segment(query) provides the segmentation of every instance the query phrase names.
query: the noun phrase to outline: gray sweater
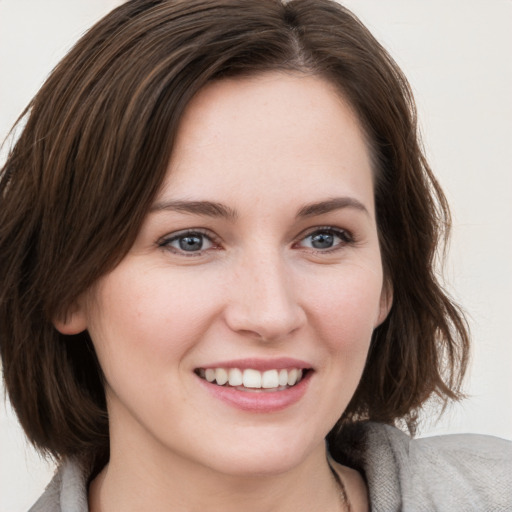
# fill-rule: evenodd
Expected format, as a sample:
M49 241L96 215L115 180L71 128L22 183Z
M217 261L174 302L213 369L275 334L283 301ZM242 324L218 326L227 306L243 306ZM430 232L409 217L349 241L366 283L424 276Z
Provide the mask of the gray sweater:
M426 512L439 511L488 512L512 511L512 442L488 436L466 434L434 437L414 440L396 428L380 424L367 422L352 426L330 446L331 455L338 461L361 471L367 482L372 512ZM75 460L68 460L62 464L44 493L29 512L87 512L87 487L88 473L85 465Z

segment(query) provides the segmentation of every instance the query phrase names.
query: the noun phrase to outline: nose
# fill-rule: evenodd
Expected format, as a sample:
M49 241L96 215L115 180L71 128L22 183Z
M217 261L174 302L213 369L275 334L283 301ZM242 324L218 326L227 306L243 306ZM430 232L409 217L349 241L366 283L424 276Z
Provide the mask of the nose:
M225 318L228 325L234 331L265 341L271 341L285 338L302 327L306 320L306 315L304 310L297 300L297 291L293 281L293 277L285 262L278 255L266 253L262 255L245 258L234 274L234 278L230 286L229 297L225 312Z

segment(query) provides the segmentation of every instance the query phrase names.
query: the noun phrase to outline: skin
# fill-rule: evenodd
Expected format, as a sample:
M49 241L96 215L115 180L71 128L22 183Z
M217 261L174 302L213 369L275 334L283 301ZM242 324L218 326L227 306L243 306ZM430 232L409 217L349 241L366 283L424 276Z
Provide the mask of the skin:
M88 328L104 373L111 431L111 461L90 487L90 510L169 510L209 510L284 511L341 510L339 490L328 468L324 439L353 396L363 370L373 329L385 319L392 301L384 286L374 207L371 159L362 129L350 107L332 86L318 77L293 74L269 73L258 76L209 84L190 103L183 118L166 179L129 253L113 271L103 277L79 302L70 316L55 325L68 335ZM267 359L290 356L308 362L312 369L305 395L296 403L278 412L262 413L243 411L211 396L194 370L215 362L252 357ZM336 465L355 510L368 509L365 483L356 471ZM228 215L170 207L177 202L208 201L222 204ZM179 236L190 229L197 233L200 250L182 251ZM329 240L320 249L314 236ZM304 208L320 202L324 208Z

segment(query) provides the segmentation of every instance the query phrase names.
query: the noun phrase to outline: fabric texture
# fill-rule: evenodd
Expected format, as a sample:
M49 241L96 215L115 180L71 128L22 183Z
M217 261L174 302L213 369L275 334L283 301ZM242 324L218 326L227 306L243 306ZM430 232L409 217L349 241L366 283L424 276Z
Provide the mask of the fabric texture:
M430 511L499 512L512 511L512 442L489 436L466 434L414 439L393 427L376 423L366 422L346 427L329 447L331 454L336 461L361 471L367 483L372 512L417 512ZM44 493L28 512L88 512L87 497L87 484L90 473L88 465L76 460L67 460L60 467Z
M413 439L394 427L375 423L362 423L344 429L335 445L330 447L333 457L341 463L359 470L367 481L372 512L419 512L428 511L501 512L512 511L512 442L490 436L462 434Z

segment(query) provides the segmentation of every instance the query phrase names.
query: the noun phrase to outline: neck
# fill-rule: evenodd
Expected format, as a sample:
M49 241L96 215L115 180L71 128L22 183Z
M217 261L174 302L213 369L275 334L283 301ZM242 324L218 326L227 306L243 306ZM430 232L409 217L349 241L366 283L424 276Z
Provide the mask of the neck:
M113 450L110 462L90 486L90 512L151 510L155 512L177 510L185 512L203 510L210 512L237 512L241 510L252 512L338 511L343 509L340 498L340 488L333 477L328 462L323 444L298 466L275 474L242 475L221 473L210 468L175 457L141 458L134 449L130 454L125 449L119 457Z

